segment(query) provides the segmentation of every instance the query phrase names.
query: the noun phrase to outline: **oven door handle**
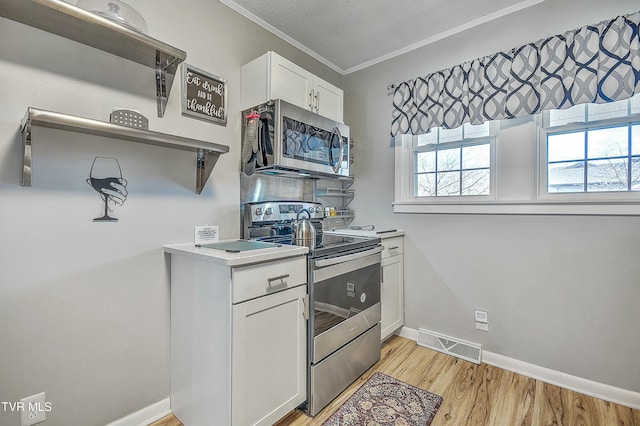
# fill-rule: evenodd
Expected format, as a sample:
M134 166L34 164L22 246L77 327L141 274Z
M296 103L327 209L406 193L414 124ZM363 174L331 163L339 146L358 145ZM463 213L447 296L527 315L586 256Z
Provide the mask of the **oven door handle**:
M383 247L380 246L373 249L342 256L338 256L333 258L316 260L314 264L316 268L320 268L334 265L342 263L349 261L355 260L380 253L383 251Z

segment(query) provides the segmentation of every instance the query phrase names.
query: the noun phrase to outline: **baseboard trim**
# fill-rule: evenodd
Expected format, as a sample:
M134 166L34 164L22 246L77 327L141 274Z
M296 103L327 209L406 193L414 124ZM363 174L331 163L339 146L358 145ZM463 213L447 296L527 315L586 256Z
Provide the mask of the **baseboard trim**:
M502 355L487 351L483 351L482 358L482 362L557 386L635 409L640 409L640 393L597 382L522 361Z
M417 342L418 336L418 330L416 329L409 328L405 326L403 326L398 334L400 336Z
M165 399L160 401L106 425L107 426L147 426L152 423L163 418L171 413L170 398Z
M482 350L482 362L491 365L557 386L631 408L640 410L640 393L593 381L529 363L488 351ZM418 334L418 330L405 327L403 327L399 334L402 337L417 341Z

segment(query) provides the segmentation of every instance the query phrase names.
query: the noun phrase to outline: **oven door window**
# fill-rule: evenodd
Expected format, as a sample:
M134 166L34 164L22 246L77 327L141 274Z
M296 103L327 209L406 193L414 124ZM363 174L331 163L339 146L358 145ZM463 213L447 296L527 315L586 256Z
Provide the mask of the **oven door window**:
M348 142L346 138L340 135L338 129L324 129L310 125L304 123L285 116L283 116L282 148L284 156L308 162L331 166L336 172L348 158L349 152Z
M314 335L317 336L327 330L380 302L380 264L376 263L359 269L314 283Z

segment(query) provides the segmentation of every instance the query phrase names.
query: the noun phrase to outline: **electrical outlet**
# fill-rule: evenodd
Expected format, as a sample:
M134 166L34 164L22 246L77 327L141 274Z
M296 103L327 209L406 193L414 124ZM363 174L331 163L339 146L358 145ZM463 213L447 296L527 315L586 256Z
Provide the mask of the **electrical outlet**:
M488 323L476 322L476 329L479 330L483 331L488 332Z
M47 405L46 401L45 392L44 392L21 399L23 406L21 413L21 426L30 426L46 421L46 409Z

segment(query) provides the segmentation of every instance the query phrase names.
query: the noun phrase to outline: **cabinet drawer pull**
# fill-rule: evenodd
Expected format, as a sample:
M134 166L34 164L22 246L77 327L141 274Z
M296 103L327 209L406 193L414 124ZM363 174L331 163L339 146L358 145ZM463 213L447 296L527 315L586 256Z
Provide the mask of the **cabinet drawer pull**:
M268 285L270 287L272 286L272 282L275 281L281 281L283 285L284 283L285 285L284 281L285 279L290 277L290 274L285 274L270 278L267 279Z
M399 248L399 246L392 246L394 247L389 247L388 250L395 250Z

